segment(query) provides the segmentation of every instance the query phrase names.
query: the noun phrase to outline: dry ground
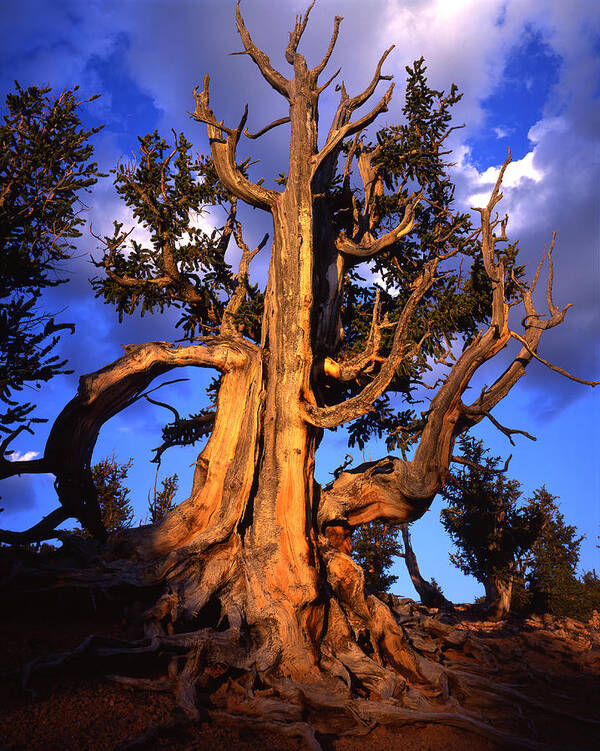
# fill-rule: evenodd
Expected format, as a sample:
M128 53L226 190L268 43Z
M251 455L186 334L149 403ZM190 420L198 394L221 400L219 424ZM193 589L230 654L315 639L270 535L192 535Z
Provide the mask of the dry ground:
M156 734L151 728L167 726L175 708L171 697L165 694L134 692L76 665L69 670L33 678L28 690L23 690L15 670L36 657L70 649L89 634L122 635L126 626L119 609L107 603L85 606L66 597L53 597L52 604L43 597L28 607L14 608L14 603L5 610L0 625L1 653L0 672L9 676L1 686L0 723L0 749L87 751L119 749L146 734L145 739L130 747L170 749L231 749L250 750L302 749L306 745L302 739L273 733L254 726L224 727L213 721ZM531 699L552 705L560 711L600 719L600 632L598 623L582 624L568 619L538 618L495 624L474 620L475 614L467 608L452 615L428 611L412 601L394 599L396 613L415 647L446 664L469 670L514 688ZM362 749L416 751L497 751L504 747L466 731L440 725L413 724L400 727L365 728L361 736L341 738L320 738L324 748L340 751L358 751ZM600 749L600 725L583 724L561 714L543 711L525 702L520 708L521 717L507 716L506 727L536 727L529 735L560 749ZM442 652L430 629L438 624L452 629L457 647L446 646ZM113 668L107 663L105 673Z

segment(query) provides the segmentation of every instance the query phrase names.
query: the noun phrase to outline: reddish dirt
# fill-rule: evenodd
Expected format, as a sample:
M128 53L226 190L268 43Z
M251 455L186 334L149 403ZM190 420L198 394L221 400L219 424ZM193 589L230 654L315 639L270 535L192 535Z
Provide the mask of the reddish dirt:
M60 673L38 677L32 683L35 693L22 691L17 680L5 681L0 690L0 751L98 751L111 751L135 739L154 726L166 726L173 715L174 702L167 694L135 692L102 678L65 670ZM455 626L478 637L494 657L488 678L510 684L539 701L555 701L558 694L563 708L580 715L600 717L597 704L600 693L600 654L594 630L572 621L566 625L557 619L491 624L466 619ZM100 617L64 605L44 615L43 620L27 612L4 616L0 625L2 648L0 672L10 671L36 657L72 648L91 632L117 636L123 632L124 622L109 616ZM400 727L377 727L365 735L325 740L324 747L337 751L479 751L502 751L504 747L466 731L440 725L413 724ZM269 751L307 748L304 740L251 727L227 727L206 723L151 737L137 748ZM565 749L600 749L600 731L592 726L583 727L566 718L545 714L539 739ZM446 651L446 660L459 659L463 668L481 665L480 653ZM535 709L523 707L524 717L538 715Z

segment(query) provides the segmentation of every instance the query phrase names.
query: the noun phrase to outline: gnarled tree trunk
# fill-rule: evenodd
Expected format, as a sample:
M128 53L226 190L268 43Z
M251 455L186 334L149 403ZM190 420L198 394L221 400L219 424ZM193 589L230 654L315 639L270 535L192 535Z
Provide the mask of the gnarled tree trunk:
M507 579L491 579L485 582L485 602L487 609L489 620L498 621L507 618L510 612L511 601L513 582L513 577Z

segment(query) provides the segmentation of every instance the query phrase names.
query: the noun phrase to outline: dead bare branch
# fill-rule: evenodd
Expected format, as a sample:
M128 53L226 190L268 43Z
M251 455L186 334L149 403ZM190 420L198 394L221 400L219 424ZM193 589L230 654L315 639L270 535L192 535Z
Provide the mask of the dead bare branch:
M420 200L420 195L409 202L405 209L403 217L401 221L394 229L375 239L374 240L370 232L365 233L357 243L346 236L345 232L341 231L336 240L336 247L338 251L352 257L367 259L376 255L399 240L404 236L410 233L414 225L414 211Z
M236 162L236 147L244 128L247 115L247 105L237 129L226 129L216 119L210 107L210 96L209 92L210 82L209 76L205 76L202 93L196 87L193 92L196 104L192 117L198 121L206 123L213 161L218 174L225 187L237 197L255 207L270 211L278 191L268 190L252 182L245 177ZM227 138L223 139L222 134L224 130L227 134ZM239 1L236 13L239 13Z
M512 439L512 435L519 434L533 441L537 441L536 437L525 431L518 429L511 429L504 426L488 411L483 411L483 413L492 423L498 430L508 437L509 441L513 446L516 445Z
M470 467L482 473L493 474L501 474L506 473L513 455L509 455L502 468L498 469L493 469L456 455L452 455L450 459L453 462Z
M246 27L240 11L240 0L237 0L236 7L236 17L237 29L244 46L245 54L248 54L257 66L265 79L274 89L287 99L289 99L289 90L290 82L273 67L268 56L254 44Z
M592 381L578 378L562 368L552 364L540 356L533 350L524 337L512 331L509 331L510 335L522 344L532 357L550 369L576 382L594 387L600 385L600 381Z
M263 135L272 129L280 125L290 122L290 116L285 116L274 121L257 132L253 134L249 132L246 127L243 132L246 137L250 139L256 139Z
M306 28L310 13L315 4L316 0L313 0L303 16L297 15L294 29L289 35L289 41L285 53L286 60L292 65L294 65L296 59L297 47Z
M53 511L27 530L20 532L16 532L5 530L0 530L0 543L15 545L22 545L40 542L55 537L55 530L57 526L68 519L70 515L66 509L61 506Z
M315 83L327 64L330 58L338 38L340 25L343 20L343 17L335 15L334 20L333 31L328 48L323 57L320 63L311 70L311 74ZM323 90L324 87L320 87L319 92Z
M304 402L304 412L306 421L318 427L334 427L366 413L389 384L402 360L407 357L407 345L406 336L409 323L420 300L435 281L435 273L437 266L437 259L427 262L421 275L415 280L412 292L404 306L397 323L390 353L377 374L369 384L357 395L337 405L322 407L318 407Z
M347 122L336 129L331 129L326 142L320 151L312 158L313 170L313 175L315 175L319 167L326 159L330 155L337 149L344 140L365 128L374 121L379 114L386 111L394 89L394 85L392 83L382 98L373 109L362 117L354 121Z

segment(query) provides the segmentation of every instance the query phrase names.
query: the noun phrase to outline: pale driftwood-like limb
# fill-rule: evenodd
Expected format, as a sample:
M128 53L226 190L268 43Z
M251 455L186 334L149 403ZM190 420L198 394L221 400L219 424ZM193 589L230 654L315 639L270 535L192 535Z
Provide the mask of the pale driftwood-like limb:
M384 250L398 241L404 236L410 233L414 225L414 211L418 203L418 199L413 201L406 207L404 215L401 222L392 230L375 239L369 233L364 235L358 242L353 241L342 231L336 240L336 247L338 251L354 258L367 259L379 254Z
M153 342L142 345L128 345L124 356L105 368L81 378L77 395L67 405L55 421L46 444L43 460L44 471L52 473L57 477L55 485L60 502L68 517L76 517L95 537L104 538L106 534L101 523L90 468L91 458L100 428L110 418L134 402L155 377L173 368L190 365L215 368L223 372L242 367L248 355L254 356L255 345L224 338L206 337L202 343L183 348L176 347L166 342ZM5 475L27 472L27 462L6 462L14 467L4 468ZM39 471L40 460L34 460L33 471Z
M249 132L245 127L243 132L246 137L250 139L257 139L268 132L272 129L280 125L285 124L290 122L290 116L285 116L274 121L268 125L264 127L257 132L253 134Z
M386 316L380 321L380 292L377 288L373 309L371 325L364 351L350 358L337 362L329 357L325 358L323 365L323 371L325 375L342 383L355 380L362 376L370 376L377 363L385 362L385 358L380 356L379 352L381 341L381 329L393 327L395 324L389 322Z
M528 288L521 284L516 284L519 288L526 315L522 322L525 330L521 349L511 363L490 387L486 387L475 402L468 406L461 404L461 412L468 419L477 422L489 414L490 410L502 399L507 395L510 390L525 374L527 365L534 359L543 332L562 323L567 311L571 306L567 305L561 310L554 305L552 298L553 273L552 258L552 252L554 247L555 235L553 235L552 242L547 252L550 268L546 291L549 315L545 320L535 309L532 297L542 266L544 258L539 262L533 282ZM511 331L506 324L506 335L511 338ZM498 294L495 289L494 295Z
M481 249L485 270L490 280L497 283L501 281L500 273L505 269L497 265L494 257L497 238L494 237L492 223L490 220L492 211L503 196L500 189L505 171L512 160L510 149L507 157L501 168L490 198L486 207L472 209L479 212L481 216Z
M314 0L309 6L303 16L297 15L294 29L289 35L289 41L285 53L286 60L292 65L295 63L298 45L305 30L307 25L310 13L315 4L316 0Z
M273 88L286 98L289 98L289 91L290 83L283 75L273 68L268 56L254 44L244 22L240 9L240 0L236 4L236 17L237 29L244 46L245 54L248 54L257 66L265 79Z
M384 62L396 46L392 45L384 51L380 57L376 66L374 74L368 86L359 94L340 102L340 107L344 107L346 119L353 112L365 103L374 93L378 83L383 80L390 80L392 76L380 74Z
M340 25L343 19L343 17L335 15L334 20L334 25L332 34L328 48L319 64L312 69L311 73L315 81L325 68L330 58L338 38Z
M235 317L239 310L246 296L246 287L250 262L266 244L269 238L269 233L265 234L255 249L251 251L243 238L241 223L235 221L233 232L238 246L242 253L239 265L238 272L235 277L236 285L235 289L225 308L222 319L221 330L221 335L240 335L235 325Z
M337 77L341 71L341 68L338 68L322 85L318 87L316 91L319 96Z
M193 92L196 104L192 117L198 121L206 124L211 147L212 158L220 179L228 190L251 205L265 210L270 211L278 191L268 190L252 182L245 177L236 162L236 147L245 125L247 108L237 128L233 129L226 128L222 123L217 121L210 106L209 87L210 83L209 76L205 76L203 89L200 93L196 87ZM223 133L228 134L224 140Z
M316 175L318 169L331 154L335 152L344 140L362 130L372 123L380 113L387 111L388 105L393 93L394 85L392 83L384 95L371 111L354 121L347 122L343 125L329 134L328 139L321 149L313 158L313 175Z
M559 366L555 366L537 354L531 347L524 337L511 330L510 335L522 344L527 350L532 357L550 369L578 383L595 387L596 385L600 385L600 381L594 381L578 378Z

